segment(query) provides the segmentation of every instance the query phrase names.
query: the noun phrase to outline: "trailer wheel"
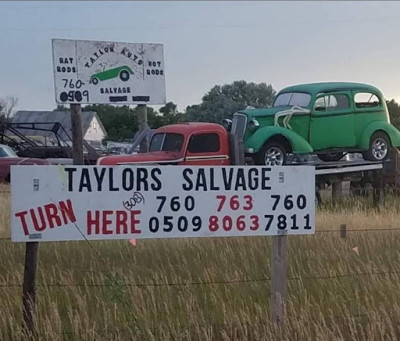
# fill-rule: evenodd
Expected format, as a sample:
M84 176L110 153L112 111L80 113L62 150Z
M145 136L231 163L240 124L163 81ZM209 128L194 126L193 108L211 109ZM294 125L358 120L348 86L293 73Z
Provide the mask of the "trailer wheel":
M283 145L276 141L270 141L272 142L267 142L256 156L255 160L257 165L278 166L284 165L287 160L287 153Z

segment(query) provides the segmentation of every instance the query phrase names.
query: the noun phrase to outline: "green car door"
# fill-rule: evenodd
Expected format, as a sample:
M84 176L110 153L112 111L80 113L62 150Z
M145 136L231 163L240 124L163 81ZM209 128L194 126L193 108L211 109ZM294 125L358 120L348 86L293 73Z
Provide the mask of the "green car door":
M378 121L388 122L387 112L384 100L380 94L368 91L353 91L353 95L355 108L355 132L358 139L356 140L360 141L364 131L371 122Z
M350 91L337 91L333 92L327 92L317 95L312 109L309 134L309 141L314 151L333 148L350 147L356 146L356 137L354 129L355 125L354 115L354 107L352 99L352 95Z

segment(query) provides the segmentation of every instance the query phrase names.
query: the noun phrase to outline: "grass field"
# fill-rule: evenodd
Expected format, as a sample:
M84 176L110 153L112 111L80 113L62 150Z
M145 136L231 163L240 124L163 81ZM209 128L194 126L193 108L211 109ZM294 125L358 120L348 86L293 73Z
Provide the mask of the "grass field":
M399 228L400 209L396 199L392 198L378 211L372 209L366 201L351 201L339 206L327 205L317 212L317 233L313 236L289 237L289 294L285 327L279 331L269 322L270 256L271 239L267 237L248 238L157 240L140 240L135 247L127 241L92 242L90 246L85 242L41 243L39 254L37 323L40 340L308 340L400 340L400 271L399 258L400 230L387 231L388 228ZM24 244L0 240L0 340L20 340L21 320L21 289L24 255ZM9 237L9 194L0 192L0 237ZM346 224L349 230L361 230L348 233L347 238L340 238L340 233L327 231L339 230L340 224Z

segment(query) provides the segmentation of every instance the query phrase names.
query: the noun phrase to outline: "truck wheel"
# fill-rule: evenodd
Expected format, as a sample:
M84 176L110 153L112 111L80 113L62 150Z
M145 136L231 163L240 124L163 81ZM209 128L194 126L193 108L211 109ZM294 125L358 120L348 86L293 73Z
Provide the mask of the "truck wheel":
M380 131L378 131L373 134L370 140L370 146L368 150L368 151L363 153L363 157L365 160L374 161L383 161L387 159L389 155L389 151L390 147L389 139L386 134Z
M9 173L5 179L5 183L7 184L10 184L11 178L10 180L10 175Z
M343 158L344 154L345 153L339 152L335 153L330 153L322 154L318 154L318 158L325 162L333 162L338 161Z
M278 166L284 165L287 160L287 154L284 147L280 143L272 141L265 144L257 155L255 159L257 165Z

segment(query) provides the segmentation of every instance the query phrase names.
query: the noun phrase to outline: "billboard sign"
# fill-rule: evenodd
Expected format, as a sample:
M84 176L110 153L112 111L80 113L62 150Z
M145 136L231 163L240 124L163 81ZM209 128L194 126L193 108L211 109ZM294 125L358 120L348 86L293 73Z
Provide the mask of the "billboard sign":
M54 39L52 41L54 74L56 102L60 104L74 103L79 104L97 103L110 104L143 104L154 105L165 104L166 100L165 87L165 75L163 49L163 44L132 43Z
M277 167L245 166L211 167L160 166L12 166L12 240L20 242L41 241L91 240L147 238L227 237L232 236L261 236L285 234L313 234L315 230L315 169L309 166Z

